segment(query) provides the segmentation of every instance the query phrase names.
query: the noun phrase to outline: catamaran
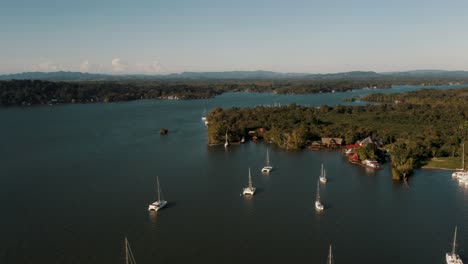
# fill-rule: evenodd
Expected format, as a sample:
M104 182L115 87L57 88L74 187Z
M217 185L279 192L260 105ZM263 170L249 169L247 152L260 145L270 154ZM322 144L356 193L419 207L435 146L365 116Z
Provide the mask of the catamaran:
M134 259L133 253L131 249L130 245L126 237L125 238L125 264L136 264L135 257Z
M327 264L332 264L333 262L332 249L332 245L330 244L329 250L329 254L327 260Z
M227 131L226 130L225 138L225 142L224 147L227 148L229 144L228 139Z
M457 227L455 227L454 239L453 241L452 252L448 253L446 253L446 263L449 264L463 264L463 263L459 255L457 254L456 253L456 243Z
M262 168L261 172L264 173L269 173L273 168L270 163L269 158L268 150L267 148L266 161L266 165Z
M320 211L324 210L324 207L320 200L319 185L319 180L317 183L317 189L315 205L316 210Z
M323 164L322 162L321 173L319 178L320 180L320 182L325 183L327 183L326 172L323 166Z
M251 176L250 167L249 169L249 179L248 186L244 188L243 189L243 195L254 195L256 189L257 188L253 187Z
M166 200L162 199L161 198L159 180L158 176L157 178L157 200L149 205L148 210L150 211L152 210L157 211L161 209L165 206L166 206L167 202Z

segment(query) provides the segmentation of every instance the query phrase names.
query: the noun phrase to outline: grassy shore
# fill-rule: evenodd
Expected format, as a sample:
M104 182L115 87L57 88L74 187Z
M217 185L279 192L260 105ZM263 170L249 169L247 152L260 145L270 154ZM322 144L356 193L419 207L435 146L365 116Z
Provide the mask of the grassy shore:
M421 168L432 169L440 169L453 170L461 168L461 158L459 157L440 157L436 158L433 158L425 165Z

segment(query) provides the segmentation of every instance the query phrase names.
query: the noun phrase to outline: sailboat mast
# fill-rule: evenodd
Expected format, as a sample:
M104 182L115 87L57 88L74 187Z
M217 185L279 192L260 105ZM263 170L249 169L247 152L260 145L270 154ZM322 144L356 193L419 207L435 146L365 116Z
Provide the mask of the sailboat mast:
M320 200L319 187L319 180L317 183L317 190L316 201L319 201Z
M330 243L329 254L327 264L332 264L332 246Z
M456 225L455 230L453 245L452 252L452 256L455 256L456 252L455 254L456 242L457 231L457 227Z
M268 167L270 164L269 157L268 148L267 150L266 164Z
M251 176L250 167L249 169L249 187L251 190L253 186Z
M128 247L128 241L126 237L125 238L125 263L128 264L129 264Z
M465 153L464 144L463 142L462 147L462 168L463 172L465 170L465 166L464 164L465 160L465 156L464 151Z
M156 200L160 201L160 190L159 181L159 177L157 177L157 189L158 199Z

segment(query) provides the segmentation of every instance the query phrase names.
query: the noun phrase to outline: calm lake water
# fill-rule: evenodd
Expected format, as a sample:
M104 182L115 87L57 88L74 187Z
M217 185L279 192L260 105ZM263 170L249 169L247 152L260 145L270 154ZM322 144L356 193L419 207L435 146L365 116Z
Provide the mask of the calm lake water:
M107 104L82 104L0 109L0 263L124 263L124 235L129 238L137 263L325 263L329 244L332 243L336 263L445 263L445 253L451 249L454 227L458 225L458 252L468 262L468 188L461 187L451 177L451 172L438 170L418 170L409 181L409 188L391 180L388 164L381 170L374 172L348 163L338 151L310 151L288 152L263 143L251 143L228 147L206 147L206 129L200 119L204 108L274 104L333 105L342 103L343 98L378 91L363 90L353 92L310 95L287 95L230 93L208 100L174 101L147 100ZM322 214L314 211L316 184L322 162L326 168L329 181L321 190L321 196L326 208ZM159 176L164 197L169 201L168 207L157 213L148 213L146 206L155 199L155 176ZM240 196L242 187L247 184L249 166L258 193L249 199ZM268 176L260 174L268 147L275 170ZM379 92L399 92L421 88L413 86L403 86ZM162 126L169 129L169 136L159 136L159 130Z

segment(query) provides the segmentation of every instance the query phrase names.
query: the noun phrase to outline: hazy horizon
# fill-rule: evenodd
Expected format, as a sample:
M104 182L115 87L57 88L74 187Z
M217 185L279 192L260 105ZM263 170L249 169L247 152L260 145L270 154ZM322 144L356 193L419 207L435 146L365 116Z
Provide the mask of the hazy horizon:
M133 2L104 0L97 3L92 0L55 2L51 0L37 1L26 0L4 3L0 12L0 29L3 33L0 45L0 74L7 74L38 71L42 72L65 71L111 74L163 74L189 72L255 71L259 70L286 73L331 73L356 71L394 72L427 69L468 71L468 35L464 33L468 24L468 1L461 0L437 1L373 1L369 0L347 1L291 1L287 3L266 1L244 1L229 2L207 0L197 1L145 1Z
M170 72L148 73L130 73L98 72L69 71L67 70L43 71L29 71L6 73L0 73L0 75L13 75L17 74L38 73L56 73L60 72L71 73L94 74L115 75L115 76L124 75L146 75L150 76L155 75L169 75L173 74L194 73L218 73L241 72L269 72L281 74L302 74L306 75L323 74L336 74L354 72L374 72L380 74L386 74L406 72L422 72L426 71L430 72L434 71L435 72L468 72L468 71L464 70L457 70L435 69L415 69L396 71L390 71L382 72L370 70L356 70L332 72L284 72L272 71L259 69L257 70L236 70L214 71L188 71L176 72L168 73Z

